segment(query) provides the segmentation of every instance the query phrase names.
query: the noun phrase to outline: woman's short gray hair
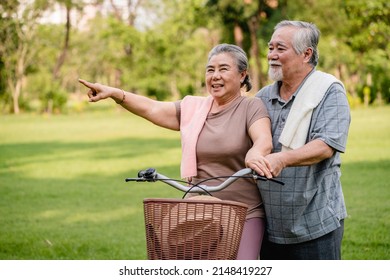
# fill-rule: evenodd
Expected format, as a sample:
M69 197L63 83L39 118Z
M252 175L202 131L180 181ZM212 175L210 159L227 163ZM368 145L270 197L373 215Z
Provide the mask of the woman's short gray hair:
M248 59L246 54L244 50L238 46L230 44L220 44L216 46L209 52L208 59L208 61L215 55L223 53L229 53L236 61L237 66L240 73L244 72L244 71L248 70L249 66ZM244 80L241 85L241 87L245 85L246 87L246 91L250 91L252 87L251 81L248 73L247 73Z
M311 48L313 52L312 56L309 63L315 67L318 63L319 55L318 48L318 44L320 36L320 32L316 25L312 23L301 21L293 21L285 20L280 22L275 26L274 31L280 28L285 27L291 26L297 28L297 32L294 34L293 43L293 48L297 54L303 54L307 48Z

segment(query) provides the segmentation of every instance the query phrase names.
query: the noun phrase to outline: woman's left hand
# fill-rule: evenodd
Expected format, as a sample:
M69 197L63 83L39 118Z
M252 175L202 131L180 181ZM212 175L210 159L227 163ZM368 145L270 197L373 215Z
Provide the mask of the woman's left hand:
M268 161L264 156L260 155L258 151L252 149L248 151L248 152L245 159L245 163L247 167L252 169L253 170L261 176L263 176L269 179L273 177L271 172L270 169L270 165Z

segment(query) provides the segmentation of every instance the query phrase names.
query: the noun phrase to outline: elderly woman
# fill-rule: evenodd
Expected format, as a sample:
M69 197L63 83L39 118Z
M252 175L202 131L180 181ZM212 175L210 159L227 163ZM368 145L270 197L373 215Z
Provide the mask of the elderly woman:
M110 97L117 103L130 112L142 117L159 126L181 132L182 146L181 177L196 183L204 179L232 174L248 165L246 161L246 155L248 151L255 152L263 157L271 152L272 144L270 121L266 108L260 99L243 96L240 91L244 88L248 91L252 88L248 72L248 60L244 51L237 46L228 44L221 44L214 47L209 54L205 72L205 77L208 93L208 97L187 96L182 100L174 102L163 102L154 100L119 89L96 83L91 83L84 80L78 80L89 89L88 94L90 102L96 102ZM248 205L248 211L237 259L258 259L264 232L264 211L261 197L255 182L251 179L239 179L229 187L213 194L217 198L244 203ZM267 166L258 159L250 165L256 164L258 173L265 176L271 176ZM222 183L217 180L214 185Z

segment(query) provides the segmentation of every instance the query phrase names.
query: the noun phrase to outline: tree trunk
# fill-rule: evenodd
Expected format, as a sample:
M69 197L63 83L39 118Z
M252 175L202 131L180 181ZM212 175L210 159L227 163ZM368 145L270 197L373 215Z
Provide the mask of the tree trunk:
M128 0L128 4L127 2L128 8L128 14L129 12L128 19L128 25L130 26L134 26L137 15L137 11L141 5L142 4L142 0L134 1L133 3L133 0Z
M180 96L180 92L177 87L176 78L172 77L171 79L170 86L171 95L174 101L175 100L179 100L181 98Z
M15 76L14 85L12 79L13 78L10 78L8 83L9 83L12 93L13 107L14 114L20 114L19 99L21 94L24 74L26 66L26 61L27 57L28 47L26 44L20 44L17 50L18 55L17 56L17 60L15 70Z
M71 26L70 17L71 6L70 5L66 5L66 22L65 27L66 29L64 43L62 51L58 59L53 71L53 78L54 80L58 79L60 70L65 61L66 56L69 48L70 34L70 30Z
M116 5L113 0L110 0L110 3L113 9L115 18L119 21L123 20L122 19L122 13L121 13L119 8Z
M12 79L10 78L7 79L8 86L11 91L13 106L13 113L17 115L20 111L19 106L19 102L20 90L21 86L19 85L22 83L17 82L14 84Z
M240 47L243 48L243 37L244 39L243 31L241 27L237 22L236 22L234 26L234 36L235 44Z
M261 67L260 54L258 42L257 37L257 32L259 24L259 20L258 20L257 16L254 16L250 18L248 22L248 26L250 31L250 42L251 40L250 56L253 60L254 62L251 68L252 87L252 91L256 93L262 86L263 84L261 80L261 72L262 68Z

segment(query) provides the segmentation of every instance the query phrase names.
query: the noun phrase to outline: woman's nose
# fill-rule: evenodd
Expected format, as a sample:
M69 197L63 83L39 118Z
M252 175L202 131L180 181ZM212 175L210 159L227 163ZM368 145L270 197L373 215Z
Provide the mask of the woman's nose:
M216 70L216 71L213 72L212 80L213 79L219 79L221 77L220 72Z

